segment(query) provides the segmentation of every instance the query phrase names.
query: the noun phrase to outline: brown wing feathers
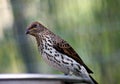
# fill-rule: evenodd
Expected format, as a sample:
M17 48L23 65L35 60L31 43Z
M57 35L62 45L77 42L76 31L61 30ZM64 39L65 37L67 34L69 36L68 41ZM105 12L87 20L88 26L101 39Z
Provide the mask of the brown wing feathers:
M79 56L75 51L66 41L64 41L63 39L60 39L60 37L56 37L54 40L56 40L55 42L56 42L55 45L53 46L56 50L58 50L60 53L66 54L66 55L70 56L72 58L85 67L88 73L94 73L88 68ZM57 40L56 39L57 39Z

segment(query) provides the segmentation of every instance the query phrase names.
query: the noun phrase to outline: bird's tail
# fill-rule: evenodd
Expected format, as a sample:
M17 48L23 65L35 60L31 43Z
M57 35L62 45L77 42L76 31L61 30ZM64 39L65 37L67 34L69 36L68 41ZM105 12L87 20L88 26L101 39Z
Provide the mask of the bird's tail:
M83 79L84 78L88 78L88 79L90 83L88 84L98 84L96 80L89 74L82 74Z
M98 83L90 74L89 76L94 84L98 84Z

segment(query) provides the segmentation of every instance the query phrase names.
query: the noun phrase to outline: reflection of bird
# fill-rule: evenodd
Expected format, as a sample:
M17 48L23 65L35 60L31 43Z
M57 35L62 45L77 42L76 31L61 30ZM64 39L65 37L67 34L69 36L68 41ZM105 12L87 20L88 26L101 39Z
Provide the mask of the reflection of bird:
M38 47L39 50L43 58L48 64L56 69L61 71L65 73L65 74L69 74L69 75L73 74L77 76L85 77L89 78L92 82L93 84L97 84L97 82L88 74L93 73L84 63L77 53L75 51L68 43L58 36L56 35L41 24L38 22L33 22L28 28L26 32L26 34L29 34L35 37L37 41Z

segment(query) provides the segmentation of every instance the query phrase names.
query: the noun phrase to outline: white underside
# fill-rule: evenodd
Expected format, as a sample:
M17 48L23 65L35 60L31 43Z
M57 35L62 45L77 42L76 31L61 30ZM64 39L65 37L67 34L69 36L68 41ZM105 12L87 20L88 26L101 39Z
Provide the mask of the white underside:
M50 50L46 50L45 47L45 46L43 46L44 48L43 47L43 53L41 53L43 58L47 64L60 71L66 74L71 74L71 72L74 74L78 74L82 73L88 75L88 74L85 68L78 63L73 59L57 51L53 48L50 46L48 46L48 48L52 48L52 53L50 53ZM58 63L55 63L54 57L61 62L59 64L58 66ZM45 52L51 55L52 56L53 56L53 57L48 57L50 58L48 60L48 58L46 54L44 52ZM59 56L55 56L55 55L55 54L59 54ZM61 55L63 55L64 59L62 59ZM50 45L53 45L48 42L47 43ZM63 63L63 61L67 63L69 64L67 64ZM45 45L45 43L43 40L43 44ZM80 70L78 66L80 66L81 69ZM80 71L76 71L76 69L78 70ZM71 59L69 60L68 60L66 59ZM70 65L73 64L73 66ZM54 60L52 61L49 60ZM71 60L72 60L73 61L69 61ZM48 40L47 38L46 40Z

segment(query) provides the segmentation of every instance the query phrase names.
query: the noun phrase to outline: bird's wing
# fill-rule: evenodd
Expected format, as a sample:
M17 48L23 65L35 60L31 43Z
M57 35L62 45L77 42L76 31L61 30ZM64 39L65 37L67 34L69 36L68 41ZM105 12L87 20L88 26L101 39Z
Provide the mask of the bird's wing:
M75 51L67 42L60 38L61 37L56 36L54 39L54 43L53 47L58 51L61 53L66 55L72 58L77 61L77 62L85 67L88 73L93 73L85 64L79 56Z

